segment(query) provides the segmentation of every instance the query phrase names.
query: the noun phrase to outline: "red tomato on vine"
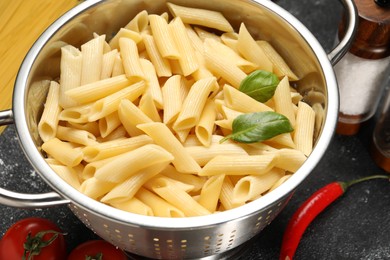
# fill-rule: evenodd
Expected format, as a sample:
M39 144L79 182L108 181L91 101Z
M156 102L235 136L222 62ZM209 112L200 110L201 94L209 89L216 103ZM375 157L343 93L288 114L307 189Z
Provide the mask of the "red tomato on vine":
M72 251L68 257L68 260L126 260L128 259L125 253L111 244L103 240L90 240L79 245Z
M62 232L57 225L47 219L33 217L29 218L23 219L13 224L5 233L0 243L0 259L7 259L44 260L61 260L66 259L66 243Z

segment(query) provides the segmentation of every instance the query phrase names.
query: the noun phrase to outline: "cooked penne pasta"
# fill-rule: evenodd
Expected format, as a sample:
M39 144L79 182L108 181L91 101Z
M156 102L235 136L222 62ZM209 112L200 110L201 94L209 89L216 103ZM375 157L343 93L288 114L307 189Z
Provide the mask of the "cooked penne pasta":
M168 178L164 177L160 177L158 178L152 179L150 185L153 191L168 202L182 211L187 217L194 216L199 216L211 214L207 209L202 206L196 201L187 193L183 190L177 187L175 183Z
M141 135L133 137L121 139L116 139L114 140L87 146L83 148L84 160L88 162L92 162L112 157L135 149L145 145L153 142L151 138L146 135Z
M152 122L138 125L137 127L143 131L153 139L155 143L159 145L168 151L172 154L174 158L172 162L178 171L184 173L196 173L200 171L200 167L195 161L187 152L183 146L176 138L170 130L165 124L156 122Z
M198 174L201 176L210 176L219 174L234 175L261 175L266 173L275 166L275 155L271 154L264 154L266 155L238 156L229 156L219 155L215 157L206 164Z
M209 10L194 8L187 7L176 5L172 3L167 3L169 9L172 14L176 17L180 17L184 23L195 25L199 25L215 29L226 32L230 32L233 31L233 28L223 15L219 12Z
M158 15L149 15L149 20L152 33L154 35L154 39L157 47L162 56L162 57L172 59L180 59L180 54L178 50L174 40L171 36L171 33L169 29L167 21L162 17Z
M61 112L61 108L59 104L60 98L60 85L52 80L50 84L48 93L44 107L44 110L38 124L38 129L41 139L45 142L55 137L57 132L60 112Z
M296 125L294 133L294 143L296 144L296 148L301 151L308 157L313 148L313 136L314 132L315 114L314 110L307 104L303 102L299 102L297 114L296 119Z
M65 142L62 141L57 138L52 138L42 144L42 150L46 152L47 154L63 164L64 165L71 167L73 167L77 165L82 161L83 155L81 151L82 150L76 149L71 145L69 143Z
M80 85L84 85L90 83L100 80L102 65L104 46L105 40L105 35L101 35L101 36L94 38L81 46L82 61L81 74L81 78Z
M240 27L238 35L237 48L244 58L258 65L258 68L266 71L273 72L273 66L271 62L267 56L262 48L258 45L249 32L243 22Z
M164 217L185 217L185 215L182 211L170 204L166 201L152 192L144 188L140 188L135 197L143 202L151 208L155 216Z
M202 188L198 202L201 205L211 212L215 212L217 209L218 202L220 195L225 175L223 174L220 175L215 175L209 178L205 183Z
M118 110L118 107L121 101L127 99L133 101L139 97L143 92L145 88L145 83L142 81L140 81L115 93L105 97L97 101L92 105L88 115L88 121L94 121L102 118Z
M133 197L133 198L130 199L126 201L118 203L111 203L111 205L121 210L137 214L149 216L154 216L154 214L151 208L147 205L138 199Z
M72 106L77 105L77 102L73 100L65 94L66 91L76 87L80 86L81 82L82 55L80 50L70 45L68 45L61 48L61 56L60 71L61 69L60 78L60 99L59 104L60 102L61 107L66 108Z
M285 172L280 169L274 168L265 174L261 175L250 175L242 177L235 185L233 191L233 202L238 204L247 202L255 199L271 188L278 180L284 176Z
M186 98L183 103L181 112L179 113L178 117L173 126L173 129L178 130L182 130L191 128L195 126L199 121L200 117L206 103L208 97L210 93L218 89L218 87L215 77L210 78L202 79L194 83L191 88Z
M122 28L107 43L105 35L91 34L92 40L81 44L80 49L61 42L61 70L56 81L43 80L38 83L44 90L48 89L45 106L38 127L38 133L43 141L42 148L46 161L63 180L90 198L119 209L137 214L162 217L184 217L201 216L235 208L262 197L278 187L300 168L313 148L313 142L323 119L323 94L309 89L299 90L310 97L312 107L303 102L304 98L290 82L298 78L278 51L278 43L253 38L243 22L238 32L234 32L233 28L220 12L167 3L170 13L154 14L142 10ZM243 143L236 138L240 122L235 119L242 114L270 111L286 116L295 130L280 134L261 142ZM263 103L244 93L240 87L243 81L253 70L265 70L279 77L280 81L272 97ZM291 68L296 68L296 61Z
M199 66L195 51L188 36L185 26L180 18L181 17L177 17L169 23L169 27L170 33L176 46L177 50L179 54L178 61L184 76L188 76L198 70Z
M94 177L100 180L109 182L118 183L122 182L127 179L133 175L137 172L148 167L166 162L170 162L175 158L169 152L165 150L161 147L153 144L149 144L136 149L119 155L115 157L115 159L111 160L97 169L94 175ZM112 169L115 168L115 174L112 174Z
M153 165L137 172L133 175L124 181L118 184L101 199L102 202L107 203L120 203L125 201L134 197L138 190L149 180L155 176L163 170L169 163L169 161Z

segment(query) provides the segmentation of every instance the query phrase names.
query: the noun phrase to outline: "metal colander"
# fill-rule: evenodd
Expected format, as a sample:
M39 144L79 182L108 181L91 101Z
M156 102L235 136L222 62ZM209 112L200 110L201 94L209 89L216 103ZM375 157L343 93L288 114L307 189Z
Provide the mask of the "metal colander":
M137 13L143 10L159 14L167 10L165 0L88 0L68 12L49 27L35 43L27 55L19 71L15 85L12 110L0 111L0 125L14 123L23 149L30 162L45 181L53 188L53 192L42 194L22 194L0 189L0 203L17 207L44 207L61 204L67 204L79 219L99 236L117 246L131 253L151 258L174 259L212 258L233 250L257 234L275 218L286 204L297 186L303 181L316 165L323 155L333 135L338 113L338 95L337 84L332 67L346 51L354 34L356 23L356 12L352 0L342 0L349 14L349 27L343 40L330 54L326 54L312 34L295 18L289 13L270 1L264 0L199 0L195 1L173 0L171 2L181 5L217 10L223 13L236 29L242 21L255 37L270 41L301 79L295 83L295 88L303 95L306 102L311 105L318 103L323 109L323 113L316 115L321 123L316 126L315 147L312 153L300 169L282 185L259 199L238 208L207 216L174 219L143 216L125 212L105 205L85 196L66 183L49 167L39 149L41 142L38 136L37 124L47 92L47 86L35 83L44 79L56 79L59 74L60 48L66 44L78 46L91 39L94 32L111 37Z

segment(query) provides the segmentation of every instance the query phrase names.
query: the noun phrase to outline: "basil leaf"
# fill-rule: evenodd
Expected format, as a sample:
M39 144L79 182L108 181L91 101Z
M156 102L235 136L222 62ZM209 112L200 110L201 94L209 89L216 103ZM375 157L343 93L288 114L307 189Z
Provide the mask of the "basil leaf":
M244 143L248 143L261 142L276 136L280 134L285 133L291 132L294 130L292 127L288 118L281 114L275 112L269 111L264 112L258 112L246 114L239 115L233 120L232 129L232 134L227 136L220 141L221 143L225 141L229 138L236 141Z
M256 70L250 74L242 81L240 85L239 90L244 93L258 101L263 103L267 101L273 97L276 88L279 83L278 77L273 73L267 71L261 70Z

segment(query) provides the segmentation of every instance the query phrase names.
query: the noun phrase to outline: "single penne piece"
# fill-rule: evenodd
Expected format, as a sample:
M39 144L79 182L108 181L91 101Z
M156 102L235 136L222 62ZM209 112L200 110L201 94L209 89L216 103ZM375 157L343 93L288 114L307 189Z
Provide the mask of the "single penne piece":
M281 178L275 183L274 184L268 191L267 193L268 193L274 190L288 180L292 175L291 174L287 174Z
M103 98L120 90L133 84L135 82L130 80L124 75L117 76L101 80L72 89L64 93L74 100L78 102L78 104L86 104L97 100Z
M57 129L56 137L62 141L65 141L83 145L90 145L95 144L97 143L96 138L93 134L87 131L83 130L75 129L70 127L66 127L59 125Z
M133 197L133 198L130 199L126 201L118 203L111 203L110 205L121 210L126 211L132 213L148 216L154 216L154 214L151 208L147 205L138 199Z
M129 137L127 132L123 125L121 125L118 127L112 132L107 136L105 138L99 137L97 139L98 143L99 141L100 143L109 141L119 139L127 138Z
M234 64L230 62L228 58L222 56L216 55L215 50L206 41L204 44L204 51L203 53L207 69L208 69L215 74L220 76L228 82L234 87L239 88L240 84L247 74L244 72Z
M122 58L121 59L120 53L118 53L115 58L114 64L112 72L112 77L113 77L125 74L125 70L124 70Z
M115 159L115 156L111 156L113 157L108 157L103 159L91 162L85 165L82 172L81 173L80 177L85 180L90 178L94 177L96 170L100 168L105 164L114 159Z
M293 149L284 148L275 151L277 155L275 166L276 167L283 169L292 173L294 173L300 168L307 158L307 157L304 153L299 150Z
M146 189L141 187L136 194L135 197L140 200L151 208L154 214L154 216L163 217L185 217L184 213L183 212L152 192Z
M208 31L197 26L196 27L195 25L194 30L198 36L202 41L205 41L207 39L216 40L214 41L221 42L221 40L220 36L210 31Z
M139 109L146 115L155 122L162 122L162 118L161 117L158 109L157 108L151 93L149 92L147 92L143 94L139 102Z
M162 57L169 59L179 59L180 55L174 40L171 36L167 21L161 16L152 14L153 15L149 15L149 20L152 33L157 47Z
M118 127L121 125L121 121L120 120L117 112L114 112L100 119L98 123L99 127L99 132L101 137L104 138L108 136L111 133Z
M65 93L66 91L71 89L80 86L81 80L82 56L81 52L78 48L68 45L61 48L60 76L60 99L59 104L60 102L61 107L65 108L77 105L77 102L68 97Z
M142 37L138 32L124 28L120 28L120 29L116 35L110 40L109 44L112 49L116 49L120 50L120 46L119 42L121 38L125 38L133 40L136 44L142 41Z
M188 37L189 38L192 45L196 52L202 54L204 50L203 42L202 40L196 32L189 24L185 24L185 27Z
M147 144L151 144L153 141L149 136L145 135L139 135L139 136L122 139L119 139L87 146L83 148L84 160L87 162L92 162L104 159L118 155L138 148Z
M71 145L69 143L65 142L62 141L57 138L52 138L42 144L42 150L46 152L47 154L60 162L64 165L71 167L73 167L77 165L82 161L83 155L81 151L81 150L76 149Z
M195 51L188 36L185 26L180 18L181 17L176 17L170 22L168 26L170 31L171 36L176 46L178 53L179 51L179 56L178 61L184 76L188 76L198 70L199 66Z
M225 84L223 88L224 98L225 103L228 108L244 113L260 112L265 111L273 111L273 109L266 105L260 102L259 102L252 98L235 88L227 84Z
M181 130L188 129L194 127L198 123L200 118L201 112L204 108L208 97L212 92L218 89L218 85L214 76L210 78L207 78L196 81L192 86L187 96L182 105L182 109L179 114L177 119L173 125L173 130Z
M293 134L294 135L293 139L297 149L301 151L308 157L313 148L313 139L315 119L315 113L313 109L307 104L302 101L298 103L298 109L296 119L296 125Z
M237 53L235 51L219 41L217 41L213 39L208 38L204 40L206 45L207 44L214 50L216 54L220 56L225 57L230 60L230 62L234 64L243 71L248 74L252 72L258 68L258 65L243 58Z
M151 166L167 162L172 162L174 158L173 158L172 154L167 151L161 147L157 145L152 144L148 144L134 150L121 154L117 156L112 160L107 163L96 170L94 177L101 180L105 181L118 183L122 182L141 170ZM112 174L112 169L115 169L115 174Z
M113 188L116 184L100 180L93 177L89 178L82 182L79 191L85 195L95 200L103 196Z
M236 144L232 143L225 143L221 144L217 143L212 143L210 146L206 147L202 145L190 146L185 146L186 151L190 154L193 159L201 166L205 165L211 160L215 157L219 155L232 156L237 156L248 155L248 153L240 146Z
M174 17L180 17L184 23L188 24L199 25L206 27L216 29L225 32L232 32L233 28L227 20L222 13L215 11L203 9L180 6L172 3L167 3L168 7L170 11Z
M81 46L82 60L81 76L81 80L80 85L84 85L90 83L100 80L104 48L105 38L105 34L100 36L96 37Z
M146 168L137 172L127 179L117 185L103 197L101 199L102 202L111 204L114 203L120 203L125 201L134 197L138 190L149 180L155 176L163 170L169 163L168 160L167 162L156 164Z
M187 184L192 186L192 192L196 192L200 191L204 184L206 180L206 178L191 174L183 174L177 171L176 168L171 165L168 165L160 174L176 181Z
M219 155L215 157L206 164L198 174L201 176L209 176L221 174L232 175L260 175L264 174L274 167L276 155L272 154L266 154L262 155L249 155L231 156Z
M291 126L294 127L295 125L295 114L293 109L293 105L291 95L290 86L287 75L279 82L279 83L275 91L273 98L275 108L275 112L279 113L285 116L289 119Z
M230 178L230 176L225 176L221 189L220 196L220 201L222 205L225 210L232 209L245 204L242 202L236 203L233 199L234 184L232 182Z
M280 78L286 76L287 76L289 80L294 81L298 80L298 78L290 68L288 65L280 55L273 47L269 42L265 41L256 41L259 46L264 50L264 52L273 65L273 72Z
M148 60L144 59L140 59L140 61L141 67L144 72L145 78L146 79L148 83L147 91L151 96L155 104L154 106L160 110L163 106L163 101L161 89L156 73L156 71L152 63Z
M49 89L44 106L44 109L42 115L38 124L38 131L41 138L44 142L49 140L55 137L57 132L60 112L61 112L61 108L59 103L60 97L60 85L54 81L51 81L50 84Z
M115 62L115 59L118 53L118 49L114 49L104 54L103 57L102 67L100 79L102 80L105 79L110 78L112 75L113 70Z
M142 68L136 43L134 40L127 38L120 38L119 40L120 52L122 58L123 66L125 73L127 78L137 80L142 80L146 79L146 77Z
M259 69L271 72L273 72L273 65L267 56L262 48L258 45L249 32L246 27L244 23L241 24L238 35L237 48L240 54L247 60L255 64L257 64Z
M99 126L98 122L90 122L82 124L71 122L67 121L65 125L65 126L87 131L91 133L96 137L98 137L100 134Z
M222 113L224 118L229 119L233 119L233 120L238 116L243 114L244 113L230 108L224 105L221 105L221 113Z
M216 113L214 100L208 99L205 105L201 115L199 121L195 127L195 133L197 137L202 144L207 147L211 145L211 139L215 126Z
M63 180L74 188L78 190L79 190L81 184L80 183L79 177L77 172L72 168L67 166L55 164L49 164L50 166Z
M163 122L168 125L174 122L179 114L182 107L181 89L181 83L182 77L179 75L174 75L167 80L161 90L163 98L163 112L164 110L163 118Z
M143 37L143 41L145 46L146 52L147 52L149 57L155 68L156 72L159 77L169 77L173 74L172 73L169 61L170 60L163 58L158 49L153 36L152 35L144 34Z
M65 109L60 112L59 116L59 120L73 123L80 124L88 123L88 114L89 114L91 110L92 102L88 104L81 105L74 107L70 107Z
M178 171L184 173L196 173L200 171L200 167L195 161L187 152L179 141L165 124L157 122L152 122L138 125L137 127L143 131L153 139L155 143L159 145L165 149L172 154L174 158L172 162Z
M235 185L233 191L233 203L245 203L249 201L253 200L257 198L267 191L281 178L285 175L285 171L277 168L275 168L264 174L259 176L249 175L241 178Z
M177 187L177 185L173 181L166 177L158 177L160 178L155 178L149 181L149 187L157 194L165 200L183 212L187 217L194 216L199 216L206 215L210 214L210 212L193 199L188 193L181 189Z
M237 53L239 53L238 49L237 48L238 37L238 33L234 32L227 32L229 33L224 33L219 37L221 37L221 41L227 46L233 50Z
M201 191L200 196L198 200L198 203L204 207L212 213L214 213L217 209L217 207L222 187L225 176L225 174L221 174L219 175L211 176L205 183Z
M146 10L142 10L144 11L139 12L128 24L123 27L126 28L126 29L140 33L146 30L147 29L149 24L148 13Z
M90 112L88 116L88 121L95 121L104 117L118 110L119 105L121 101L125 99L133 101L139 97L144 91L146 87L144 81L139 82L134 84L106 97L99 100L94 103L91 108Z
M296 148L296 146L290 133L282 133L284 134L280 134L274 137L264 141L264 145L265 144L269 145L275 148Z
M141 111L140 108L130 101L125 99L122 99L119 105L118 112L119 118L126 130L130 136L134 136L144 134L141 130L137 128L137 125L147 123L153 122L153 120L149 118L146 114Z

